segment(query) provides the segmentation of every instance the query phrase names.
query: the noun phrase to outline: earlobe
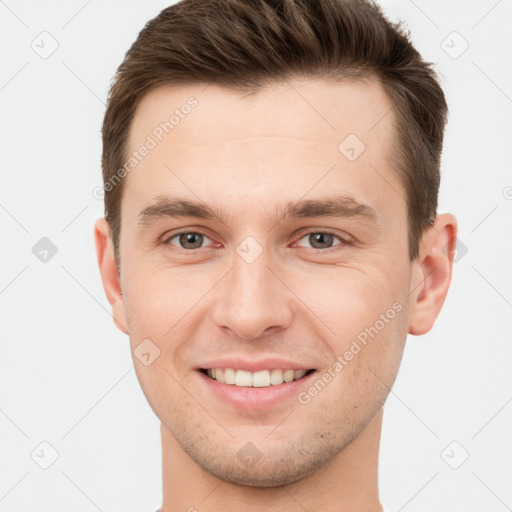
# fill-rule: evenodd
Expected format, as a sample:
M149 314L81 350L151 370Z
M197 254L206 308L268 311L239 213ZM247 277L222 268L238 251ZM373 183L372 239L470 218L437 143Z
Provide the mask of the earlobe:
M413 279L411 283L411 292L409 326L409 333L415 335L421 335L430 331L441 310L447 295L452 275L453 261L456 249L457 238L457 221L453 215L446 213L438 216L433 225L423 236L420 247L420 254L414 265Z
M115 324L123 333L128 334L123 295L121 290L120 279L114 256L113 245L110 235L110 228L104 216L96 221L94 229L94 234L98 263L104 291L112 308L112 314Z

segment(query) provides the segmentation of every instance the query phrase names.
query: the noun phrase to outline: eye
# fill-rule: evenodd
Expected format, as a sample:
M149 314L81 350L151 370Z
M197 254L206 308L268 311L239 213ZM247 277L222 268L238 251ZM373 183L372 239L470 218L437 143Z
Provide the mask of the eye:
M347 245L351 243L350 241L339 236L334 233L327 231L312 231L305 234L300 240L306 239L308 243L310 243L313 249L328 249L334 246L343 245ZM341 242L333 245L333 239L337 239ZM298 246L308 247L300 244Z
M175 234L168 238L165 242L171 245L176 246L182 249L190 250L202 248L202 245L205 239L208 240L210 239L204 234L200 232L183 232ZM178 239L178 244L171 243L173 239Z
M339 246L352 245L352 242L348 239L329 231L310 231L302 236L298 242L298 246L303 247L309 247L316 250L327 250L333 247ZM206 234L198 231L186 231L173 234L164 240L164 244L170 245L174 248L191 251L204 248L203 243L208 240L212 241ZM310 245L302 245L302 240L306 240ZM340 243L334 243L336 238Z

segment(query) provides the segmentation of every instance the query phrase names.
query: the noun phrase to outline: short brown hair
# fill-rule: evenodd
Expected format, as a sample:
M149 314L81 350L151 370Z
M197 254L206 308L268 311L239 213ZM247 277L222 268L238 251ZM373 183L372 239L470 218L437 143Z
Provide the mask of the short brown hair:
M146 24L126 54L112 82L102 129L103 145L102 164L105 195L105 216L109 224L118 268L120 264L119 243L121 224L120 216L123 182L106 188L124 164L130 127L137 106L144 95L160 85L211 84L242 92L255 92L265 85L296 76L330 80L373 78L379 81L391 100L396 121L395 126L396 147L391 160L396 163L395 169L406 192L409 232L408 236L410 261L417 257L422 233L435 221L440 180L440 162L447 111L446 100L431 63L424 62L400 23L393 23L386 19L380 8L369 0L184 0L165 9Z

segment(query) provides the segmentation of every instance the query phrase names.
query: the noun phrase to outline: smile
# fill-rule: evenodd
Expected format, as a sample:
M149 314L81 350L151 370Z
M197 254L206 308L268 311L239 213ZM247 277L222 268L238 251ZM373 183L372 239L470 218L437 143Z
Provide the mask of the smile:
M227 368L213 368L209 369L201 369L207 376L221 383L243 387L268 387L272 385L279 385L299 380L308 374L316 370L313 369L309 370L302 369L298 370L286 369L272 369L253 372L241 369Z

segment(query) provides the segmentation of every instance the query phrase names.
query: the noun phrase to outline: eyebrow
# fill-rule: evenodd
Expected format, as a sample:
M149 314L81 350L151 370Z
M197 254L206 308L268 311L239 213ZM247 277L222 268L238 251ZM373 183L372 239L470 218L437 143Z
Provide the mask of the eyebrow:
M331 197L319 199L301 200L295 202L291 201L283 205L279 205L275 208L274 221L278 223L285 220L320 217L324 216L329 217L342 218L359 217L375 222L378 218L376 211L369 205L359 202L351 196L343 195L338 195ZM223 206L219 208L200 202L178 197L172 198L159 196L155 198L155 202L142 210L138 215L138 224L146 225L155 220L166 218L174 218L191 217L218 220L226 224L230 216L228 211Z

